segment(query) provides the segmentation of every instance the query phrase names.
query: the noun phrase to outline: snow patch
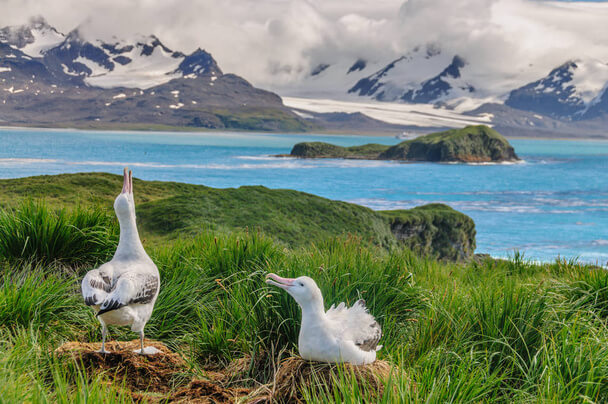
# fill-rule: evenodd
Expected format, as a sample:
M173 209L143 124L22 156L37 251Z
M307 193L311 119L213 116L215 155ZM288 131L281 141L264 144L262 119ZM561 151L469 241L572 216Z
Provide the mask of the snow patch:
M28 44L21 49L23 53L36 58L45 56L43 55L47 50L57 46L64 40L64 36L53 29L46 27L39 29L30 29L34 39L33 43Z
M119 99L126 98L126 94L122 93L120 94L119 94L115 96L111 97L114 99Z
M0 67L0 73L5 72L10 72L12 71L10 67Z
M71 72L69 68L65 64L61 64L63 71L65 74L73 76L79 76L79 74L74 72Z
M101 75L105 74L109 71L106 68L91 60L80 56L73 61L84 65L91 70L92 74L88 77Z
M306 110L319 113L344 112L348 113L361 112L371 117L388 123L411 126L426 127L460 127L470 125L491 124L491 114L485 114L477 116L464 115L457 112L443 108L437 108L432 105L424 104L407 104L372 101L361 102L339 101L328 99L320 99L283 97L283 102L287 107L302 110Z
M297 110L292 110L294 109L290 110L295 114L301 117L301 118L308 119L314 119L314 116L311 115Z
M573 70L572 81L569 83L575 87L575 95L581 98L585 104L591 103L601 92L608 81L608 64L594 59L589 59L582 61L576 61L577 68Z
M171 53L165 51L159 46L154 49L153 53L148 56L142 54L143 43L140 41L131 51L120 54L132 60L124 66L116 62L113 70L98 75L85 78L85 82L90 85L104 88L121 87L146 89L166 83L173 79L180 77L180 73L167 73L170 72L175 72L185 57L174 58Z

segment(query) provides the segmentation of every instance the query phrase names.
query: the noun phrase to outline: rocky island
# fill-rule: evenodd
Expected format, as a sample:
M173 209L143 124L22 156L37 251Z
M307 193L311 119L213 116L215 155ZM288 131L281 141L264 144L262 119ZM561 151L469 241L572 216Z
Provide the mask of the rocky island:
M505 138L495 130L485 125L469 126L462 129L454 129L430 134L402 142L393 146L377 144L369 144L358 146L344 147L322 142L311 142L299 143L294 146L289 156L303 158L336 158L389 160L469 163L474 162L506 162L519 160L513 148Z

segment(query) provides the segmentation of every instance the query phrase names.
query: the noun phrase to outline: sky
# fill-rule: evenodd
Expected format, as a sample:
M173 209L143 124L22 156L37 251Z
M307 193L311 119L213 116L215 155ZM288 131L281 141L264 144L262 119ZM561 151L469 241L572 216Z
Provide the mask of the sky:
M416 46L431 43L438 44L443 51L461 55L481 74L509 76L517 75L518 80L525 81L547 73L552 68L573 58L592 58L608 63L608 2L553 2L533 0L217 0L105 0L101 2L97 0L0 0L0 26L24 24L31 16L41 15L60 31L66 33L78 26L87 37L109 39L113 36L128 38L138 34L155 34L170 48L188 53L200 47L213 54L223 71L239 74L257 85L271 88L304 80L318 64L353 63L358 58L387 63Z

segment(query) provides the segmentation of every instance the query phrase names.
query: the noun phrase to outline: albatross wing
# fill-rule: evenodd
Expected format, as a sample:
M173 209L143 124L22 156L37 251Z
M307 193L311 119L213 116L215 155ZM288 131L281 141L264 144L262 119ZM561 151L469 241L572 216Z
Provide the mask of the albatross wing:
M157 276L152 274L137 273L133 272L128 272L118 277L114 288L105 298L100 305L100 309L97 316L133 303L145 304L153 301L157 294L159 286L159 280Z
M90 306L95 305L99 305L107 296L112 291L111 279L101 273L99 269L95 269L88 272L84 278L81 285L82 293L86 305Z
M337 307L332 306L326 313L326 317L333 326L336 331L336 335L342 335L342 339L353 341L358 348L364 351L375 351L379 349L378 343L382 335L380 326L372 315L368 313L364 300L360 300L348 309L344 303L340 303Z

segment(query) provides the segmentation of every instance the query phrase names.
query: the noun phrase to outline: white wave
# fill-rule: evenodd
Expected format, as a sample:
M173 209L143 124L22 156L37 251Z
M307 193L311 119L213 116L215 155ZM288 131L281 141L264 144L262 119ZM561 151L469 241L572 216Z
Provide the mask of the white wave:
M234 165L226 164L169 164L153 162L130 162L108 161L73 161L66 164L73 165L100 166L121 166L155 168L175 168L198 169L212 169L223 170L248 169L287 168L285 169L304 168L315 168L315 166L304 166L300 165L295 162L280 162L264 164L238 164Z
M404 200L389 200L382 198L360 198L348 200L349 202L365 206L375 210L409 209L418 206L430 203L440 203L448 205L455 209L467 212L477 211L482 212L513 213L532 214L576 214L585 211L602 211L607 210L602 208L591 208L592 204L583 206L589 208L578 210L566 208L570 207L579 207L578 203L571 206L566 205L562 206L564 209L555 208L551 209L545 209L547 205L539 204L526 204L493 200L473 201L445 200L441 199L437 200L418 199Z
M25 165L30 164L51 163L56 163L60 161L56 159L47 159L27 158L0 158L0 165Z
M295 158L293 157L289 157L285 156L277 157L270 155L258 155L254 156L236 156L233 158L237 159L246 160L263 161L284 160L290 159L291 160L295 160Z

